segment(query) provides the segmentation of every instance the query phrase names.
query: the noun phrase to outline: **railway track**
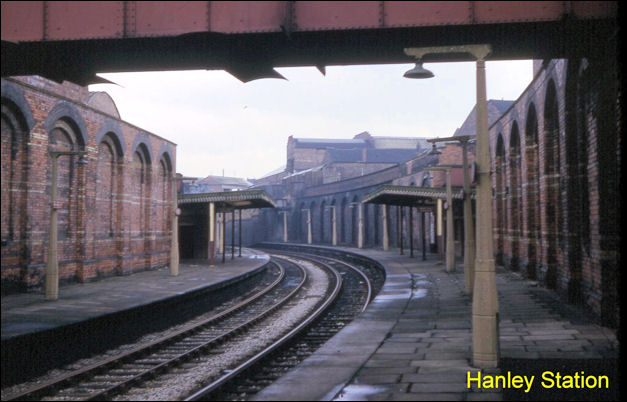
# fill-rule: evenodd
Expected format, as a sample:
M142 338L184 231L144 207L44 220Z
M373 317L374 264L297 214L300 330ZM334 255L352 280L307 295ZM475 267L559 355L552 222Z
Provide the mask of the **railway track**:
M276 380L303 361L365 309L375 295L373 287L378 292L384 279L383 273L378 268L362 266L358 267L334 258L307 253L282 252L283 255L324 265L341 276L343 285L334 301L307 322L294 329L289 337L287 336L255 358L240 367L237 373L231 373L222 380L206 387L189 396L186 400L246 400ZM377 279L374 286L368 274ZM376 270L376 273L369 270Z
M108 399L130 387L188 361L201 353L209 353L229 338L244 331L284 304L297 293L307 280L305 271L294 266L285 268L281 263L279 277L259 292L229 308L208 318L184 326L153 341L83 368L69 372L18 394L3 395L3 400L95 400Z
M237 400L246 399L297 365L342 328L364 309L373 296L373 287L363 267L359 268L333 258L299 254L273 255L272 261L281 269L278 278L262 291L212 316L177 328L151 342L45 382L17 394L3 395L3 400L87 400L180 399L195 400L211 398Z

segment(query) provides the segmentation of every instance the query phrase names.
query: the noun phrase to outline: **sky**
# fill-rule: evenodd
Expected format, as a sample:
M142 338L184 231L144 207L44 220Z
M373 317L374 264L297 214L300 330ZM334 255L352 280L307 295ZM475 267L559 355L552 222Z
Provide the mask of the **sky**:
M435 78L418 80L403 78L404 72L412 68L413 64L368 65L327 67L324 76L315 67L275 68L288 80L264 79L243 83L223 70L203 70L170 72L108 73L99 75L117 84L89 85L89 91L106 91L113 99L123 120L177 144L176 171L186 176L203 177L210 175L221 175L246 178L259 178L286 164L287 137L349 139L365 130L374 136L419 137L449 137L464 121L472 109L476 99L476 71L474 62L453 63L427 63L423 65L435 74ZM486 62L487 99L516 100L532 80L532 60Z

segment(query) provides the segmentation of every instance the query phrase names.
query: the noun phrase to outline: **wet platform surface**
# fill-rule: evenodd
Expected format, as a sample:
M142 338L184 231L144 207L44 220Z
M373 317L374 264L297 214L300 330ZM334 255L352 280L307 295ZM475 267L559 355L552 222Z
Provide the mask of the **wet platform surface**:
M582 310L563 303L551 292L513 273L497 268L500 317L500 368L481 370L483 375L535 375L535 381L529 392L512 387L478 388L473 381L468 388L468 375L475 379L479 370L472 366L472 300L465 292L463 266L458 262L456 272L448 274L433 255L423 262L421 257L410 258L395 251L346 249L375 259L385 265L387 277L384 287L365 312L296 368L255 396L253 400L535 400L615 400L618 395L618 343L615 330L593 324L592 318ZM551 389L542 386L540 376L546 371L572 376L583 371L587 375L607 375L610 379L609 389L558 389L555 383Z
M46 301L43 293L31 293L2 296L1 306L2 320L2 341L12 338L73 324L116 312L133 309L183 294L237 280L262 268L270 260L267 255L251 250L243 250L241 258L236 255L233 260L228 253L223 264L218 257L214 267L209 267L208 261L182 261L179 268L179 276L171 276L168 267L155 270L137 272L130 275L109 277L98 281L79 284L72 284L60 287L58 300Z

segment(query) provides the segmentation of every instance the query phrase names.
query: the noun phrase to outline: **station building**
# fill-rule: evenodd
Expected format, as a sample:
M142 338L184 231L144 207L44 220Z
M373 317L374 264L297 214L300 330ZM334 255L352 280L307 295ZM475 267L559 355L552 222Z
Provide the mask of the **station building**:
M3 294L9 292L37 290L43 286L49 242L52 157L52 151L81 151L86 155L60 155L57 160L57 195L59 279L61 283L90 281L104 276L119 275L165 266L169 263L172 204L171 178L176 165L176 144L122 120L112 99L105 92L89 92L87 88L67 82L61 84L36 76L2 78L1 229L1 273Z

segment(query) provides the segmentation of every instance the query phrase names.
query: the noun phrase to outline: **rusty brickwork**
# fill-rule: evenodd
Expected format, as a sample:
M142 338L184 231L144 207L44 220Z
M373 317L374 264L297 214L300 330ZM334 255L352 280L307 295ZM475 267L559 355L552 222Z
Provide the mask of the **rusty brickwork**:
M620 139L619 134L615 58L595 55L593 57L552 60L534 66L536 74L532 83L516 102L490 129L492 168L495 250L497 262L555 290L570 302L587 305L607 325L618 325L617 285L619 277L619 241L620 193L618 188L620 177Z
M78 156L61 156L58 160L58 237L59 275L61 283L90 281L105 276L127 274L135 271L165 266L169 260L171 224L171 176L175 166L175 144L121 120L113 103L105 93L90 93L86 88L66 82L59 84L36 76L2 79L2 269L2 292L38 290L45 278L50 212L51 171L52 161L48 151L57 150L86 151L86 164L79 163Z

